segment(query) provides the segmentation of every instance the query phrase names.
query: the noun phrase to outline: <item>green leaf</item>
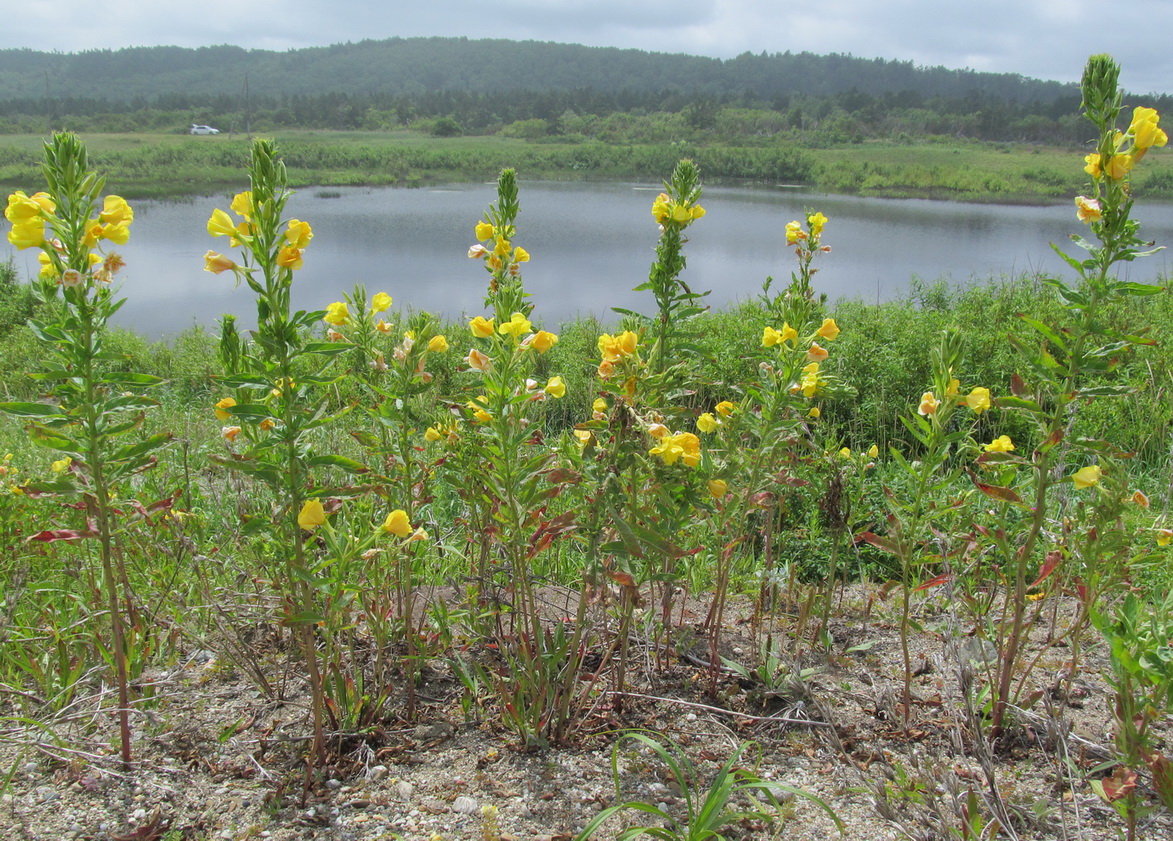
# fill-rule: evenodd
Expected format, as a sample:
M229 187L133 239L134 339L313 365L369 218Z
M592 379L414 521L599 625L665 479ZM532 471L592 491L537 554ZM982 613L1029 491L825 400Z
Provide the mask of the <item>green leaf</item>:
M369 467L356 460L336 455L319 455L307 459L306 463L311 466L331 466L340 468L350 473L359 474L369 472Z
M0 411L17 416L46 418L51 417L62 417L66 415L59 407L49 404L34 402L1 402Z
M122 447L109 456L111 461L123 461L137 458L163 446L171 441L173 436L169 433L161 433L149 437L143 441Z
M128 372L109 372L98 377L98 382L106 384L123 385L153 386L166 382L163 378L151 375Z

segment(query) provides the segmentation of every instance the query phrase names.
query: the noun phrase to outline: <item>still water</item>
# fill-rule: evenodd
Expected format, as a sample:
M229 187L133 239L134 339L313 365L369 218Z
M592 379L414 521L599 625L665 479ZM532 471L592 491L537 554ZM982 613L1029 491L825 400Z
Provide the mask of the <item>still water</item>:
M962 284L1037 271L1070 272L1049 247L1083 228L1075 218L1074 206L1022 207L816 195L795 190L708 187L702 200L708 214L690 228L684 281L695 291L712 290L707 302L716 307L756 296L768 274L784 283L796 263L782 233L787 221L802 218L806 208L822 211L830 219L822 239L833 251L816 259L815 287L833 300L847 296L880 301L905 295L913 278ZM286 215L310 221L316 235L295 278L294 307L319 310L361 282L369 292L388 291L399 308L424 309L452 318L481 312L487 276L480 262L467 259L475 224L495 197L495 184L472 184L433 189L353 188L299 191L289 202ZM651 311L651 294L630 291L646 279L658 233L649 210L659 187L650 183L521 183L517 242L533 255L524 268L525 285L536 305L535 316L549 324L588 313L609 320L611 306ZM255 323L255 308L246 285L234 290L232 277L203 272L203 252L227 245L206 235L205 225L213 207L227 208L228 196L174 202L138 201L130 243L120 249L127 261L121 292L128 300L115 321L155 339L197 324L212 326L223 312L235 313L244 325ZM1144 234L1160 243L1173 242L1173 205L1144 205L1137 210ZM1133 280L1148 281L1169 269L1165 253L1129 266ZM36 272L34 251L15 252L19 270Z

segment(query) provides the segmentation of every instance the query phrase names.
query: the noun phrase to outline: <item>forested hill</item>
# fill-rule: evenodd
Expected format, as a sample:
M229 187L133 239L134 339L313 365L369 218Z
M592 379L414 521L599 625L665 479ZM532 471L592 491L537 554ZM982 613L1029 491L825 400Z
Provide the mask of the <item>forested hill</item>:
M769 102L796 94L819 97L853 91L872 96L906 94L918 98L958 98L975 95L1010 103L1046 103L1079 97L1074 86L1005 74L916 66L909 62L804 53L746 54L727 60L685 55L529 41L471 40L464 38L394 38L278 52L221 46L199 48L143 47L65 54L16 49L0 50L0 102L82 99L159 104L171 98L239 96L247 76L250 95L262 97L311 96L342 93L362 97L416 96L435 92L496 93L514 90L543 91L591 90L604 93L677 92L692 97L751 97Z

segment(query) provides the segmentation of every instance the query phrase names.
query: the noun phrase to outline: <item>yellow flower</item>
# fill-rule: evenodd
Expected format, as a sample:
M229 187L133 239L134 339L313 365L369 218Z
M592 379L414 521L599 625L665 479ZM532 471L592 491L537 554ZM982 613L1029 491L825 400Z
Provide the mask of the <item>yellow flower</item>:
M427 441L436 442L442 440L443 436L441 432L434 427L428 427L424 436Z
M838 454L841 458L850 459L852 454L850 448L846 447L842 447Z
M40 219L34 219L28 222L14 223L7 236L9 242L19 250L40 246L44 241L44 222Z
M237 240L238 231L230 216L223 209L215 208L207 224L207 231L212 236L226 236L230 238L234 247L239 244Z
M1129 131L1133 135L1135 149L1142 154L1149 148L1166 146L1167 141L1167 134L1159 128L1159 114L1155 109L1143 107L1136 107L1134 111Z
M829 352L813 341L807 353L807 358L815 362L821 362L828 358Z
M819 362L812 362L803 367L803 376L800 382L799 387L805 397L812 398L817 394L825 381L819 376Z
M708 489L711 496L716 499L722 499L727 491L727 484L725 480L719 479L711 479L708 483Z
M821 410L817 407L812 407L807 414L808 417L812 419L819 419L821 416Z
M305 502L298 516L298 523L301 528L307 531L312 531L326 522L326 515L321 501L317 499L312 499Z
M766 326L763 332L762 345L765 347L772 347L782 342L782 334L774 328L770 326Z
M1117 154L1110 157L1105 166L1105 171L1108 176L1115 180L1121 180L1133 168L1134 162L1133 156L1129 154Z
M668 434L669 430L663 423L652 423L647 430L648 434L653 438L658 440L661 439Z
M229 258L216 252L210 250L205 253L205 265L204 270L215 274L219 274L230 270L235 271L237 268L237 264Z
M282 378L277 381L274 388L270 392L270 396L274 398L280 398L286 389L290 390L295 386L295 382L293 380L286 378Z
M561 376L554 376L549 379L544 391L551 396L557 399L563 398L566 392L566 387Z
M826 216L821 212L817 212L807 217L807 221L811 236L816 237L820 236L822 230L828 220Z
M235 195L230 204L230 209L238 215L242 217L246 220L251 220L254 211L251 191L243 191Z
M711 413L706 412L701 414L696 421L697 428L703 433L712 433L718 428L719 423Z
M17 191L8 197L8 204L5 211L5 216L14 226L29 223L35 220L39 224L43 223L43 216L53 213L52 200L48 198L47 194L39 193L30 198L22 191ZM44 196L49 208L43 202L38 200L37 196Z
M269 417L264 419L260 422L259 427L262 431L270 431L276 427L276 419Z
M1017 449L1008 435L1001 435L983 447L986 452L1010 452Z
M1077 217L1079 221L1088 224L1099 221L1102 216L1102 210L1100 202L1083 195L1075 197L1075 203L1077 207Z
M99 214L99 218L103 224L108 225L128 226L134 219L134 212L127 202L121 197L116 195L109 195L104 198L103 209Z
M615 337L605 333L598 338L598 347L604 361L613 362L624 356L629 356L635 353L638 341L637 335L631 331L625 331Z
M599 397L594 400L592 404L592 412L596 415L603 415L608 409L608 404L604 398Z
M530 254L522 247L519 246L514 249L513 259L515 263L522 263L530 261Z
M473 414L475 420L482 423L486 423L492 420L492 415L482 407L487 401L486 395L479 395L473 400L468 401L467 406Z
M877 445L873 444L869 449L867 453L869 457L873 459L878 457L879 453L879 449Z
M384 333L389 333L393 330L393 326L381 318L375 325L375 329L379 332Z
M499 333L512 336L515 340L520 338L523 335L530 332L532 328L531 322L521 313L516 312L511 315L510 321L500 324L498 328Z
M482 352L474 348L470 350L465 360L471 369L483 372L489 371L492 367L492 361L490 357Z
M226 426L221 429L222 437L231 442L234 441L241 431L241 427L237 426Z
M991 407L990 390L983 387L975 387L965 399L967 406L976 414L980 414Z
M828 318L823 321L821 326L816 332L816 334L827 341L833 341L841 332L832 318Z
M1097 465L1094 464L1083 467L1073 475L1072 479L1076 489L1085 489L1098 483L1102 475L1102 469Z
M511 242L503 236L498 236L496 239L493 251L493 255L499 257L503 257L509 254L512 248Z
M408 520L406 512L401 509L396 509L388 514L382 526L383 531L401 538L404 538L411 534L413 530Z
M430 339L428 343L428 347L429 351L438 353L448 350L449 346L448 342L445 336L441 334L437 334Z
M379 292L374 295L371 302L371 310L372 314L380 313L389 309L393 302L391 296L384 292Z
M237 401L231 397L226 397L215 404L215 417L219 420L228 420L232 415L226 410L237 405Z
M730 417L735 408L734 404L729 401L721 401L716 405L715 410L717 413L723 417Z
M1169 546L1173 541L1173 529L1158 529L1157 542L1158 546Z
M276 261L279 266L293 270L299 270L304 264L301 250L290 246L285 246L280 249L277 256Z
M686 466L691 467L695 467L699 465L701 457L699 438L694 433L683 432L676 435L675 440L681 447L683 451L681 459Z
M785 230L786 238L788 245L795 245L798 241L807 239L807 235L802 229L801 224L796 220L786 224Z
M348 306L346 302L334 302L328 305L326 314L323 319L325 323L337 326L343 326L349 323L350 316Z
M485 241L491 239L495 236L496 230L493 225L480 220L475 227L475 235L478 240Z
M487 319L482 316L477 316L469 322L469 329L476 338L488 338L492 336L494 331L493 319Z
M1148 509L1150 505L1150 501L1146 494L1138 490L1132 495L1131 500L1132 502L1140 507Z
M285 234L286 241L289 246L298 249L305 249L314 236L310 223L295 219L290 219L287 224L287 230Z
M660 193L654 200L651 212L654 218L658 223L663 224L667 221L671 214L671 204L669 196L665 193Z
M72 462L72 457L67 457L60 460L54 461L51 465L52 472L60 474L68 470Z
M1102 174L1100 162L1100 156L1097 152L1084 157L1085 165L1084 170L1095 179L1099 179Z
M931 391L923 393L918 409L918 413L924 416L935 414L940 404Z
M533 347L540 353L545 353L558 342L558 335L542 330L535 333L530 344Z

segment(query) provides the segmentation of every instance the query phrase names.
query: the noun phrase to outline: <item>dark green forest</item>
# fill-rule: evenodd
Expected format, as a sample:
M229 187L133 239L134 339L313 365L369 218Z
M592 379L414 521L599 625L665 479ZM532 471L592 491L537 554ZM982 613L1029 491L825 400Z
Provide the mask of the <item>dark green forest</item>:
M1016 76L916 65L910 62L805 53L745 54L726 60L685 55L539 42L450 38L394 38L278 52L223 46L198 48L150 47L63 54L18 49L0 50L0 133L34 133L63 128L89 132L185 131L191 123L211 123L226 131L307 128L381 130L421 128L438 135L500 134L531 140L552 137L631 142L630 127L623 119L662 114L680 115L688 129L763 138L789 132L827 143L859 142L867 139L935 136L1055 144L1080 143L1086 138L1078 116L1077 86ZM1167 108L1169 96L1148 96L1131 103Z

